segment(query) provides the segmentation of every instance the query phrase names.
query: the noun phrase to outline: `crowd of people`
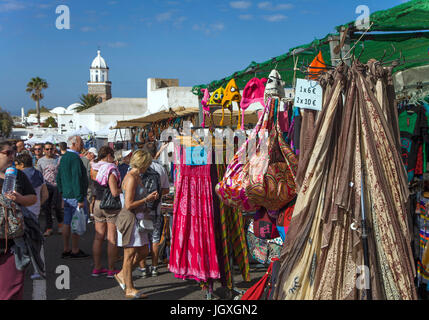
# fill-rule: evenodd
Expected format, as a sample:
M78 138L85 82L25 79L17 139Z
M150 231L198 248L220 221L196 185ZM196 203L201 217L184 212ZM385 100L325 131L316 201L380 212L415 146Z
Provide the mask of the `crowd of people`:
M14 202L21 208L31 211L44 227L40 232L45 238L54 235L54 217L57 225L56 232L62 235L63 243L63 251L59 254L61 259L75 259L92 258L93 264L92 277L105 276L116 280L127 298L138 299L147 297L133 286L132 271L139 268L142 277L158 276L159 250L162 230L161 197L171 191L168 170L157 160L165 147L153 138L135 150L116 150L106 145L97 150L93 147L85 150L81 136L71 136L66 143L53 144L48 142L30 147L20 140L14 145L6 141L0 143L0 185L4 182L6 169L15 165L18 173L15 192L4 196ZM24 271L17 268L15 264L17 239L0 239L0 300L11 299L23 299ZM80 235L72 231L72 222L74 214L83 211L88 222L94 222L95 233L91 254L82 250L79 245ZM103 266L102 259L103 245L107 239L107 266ZM152 265L148 266L145 259L152 253ZM114 267L123 258L121 270Z

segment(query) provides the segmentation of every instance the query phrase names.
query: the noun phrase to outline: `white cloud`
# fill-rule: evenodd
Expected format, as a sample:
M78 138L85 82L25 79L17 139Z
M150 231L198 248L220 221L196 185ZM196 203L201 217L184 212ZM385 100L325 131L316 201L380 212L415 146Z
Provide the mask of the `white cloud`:
M239 19L242 20L251 20L253 19L253 15L249 14L245 14L247 15L239 15Z
M275 5L271 2L267 1L263 2L261 2L258 4L258 8L264 10L274 11L289 10L293 8L294 7L293 4L287 3L279 4Z
M247 1L232 1L234 2L230 2L230 6L235 9L248 9L252 4L251 2Z
M127 45L127 43L118 41L116 42L114 42L108 43L108 46L112 48L119 48L126 47Z
M172 12L170 10L169 12L165 12L157 15L156 18L157 21L159 22L163 22L171 20L172 16Z
M50 4L40 4L37 6L41 9L48 9L52 7L52 5Z
M220 32L224 30L225 28L225 27L224 23L220 22L219 22L212 24L208 25L204 24L196 24L193 26L193 30L202 32L208 35L216 32Z
M281 14L277 14L277 15L268 16L264 16L264 20L268 21L269 22L279 22L284 20L288 18L287 17Z
M92 32L96 30L92 27L86 26L85 26L79 29L81 30L79 31L84 32Z
M175 19L174 18L173 26L177 28L183 27L182 26L183 24L188 18L184 16L182 16Z
M0 0L0 12L6 12L22 10L26 8L26 6L23 2L14 0Z

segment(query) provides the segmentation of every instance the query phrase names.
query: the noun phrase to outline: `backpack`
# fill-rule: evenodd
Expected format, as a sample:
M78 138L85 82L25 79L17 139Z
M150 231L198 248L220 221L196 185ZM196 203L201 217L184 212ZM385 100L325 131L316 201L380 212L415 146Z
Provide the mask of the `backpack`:
M12 200L8 199L2 194L0 194L0 239L6 239L6 251L7 249L7 240L22 237L24 234L24 218L23 213L19 205L16 205Z
M147 195L149 195L154 192L157 191L159 195L158 199L154 201L150 202L147 203L147 207L151 210L155 210L156 211L158 206L161 201L161 182L160 175L153 169L149 167L143 175L141 175L142 183L144 187L145 187L147 191Z

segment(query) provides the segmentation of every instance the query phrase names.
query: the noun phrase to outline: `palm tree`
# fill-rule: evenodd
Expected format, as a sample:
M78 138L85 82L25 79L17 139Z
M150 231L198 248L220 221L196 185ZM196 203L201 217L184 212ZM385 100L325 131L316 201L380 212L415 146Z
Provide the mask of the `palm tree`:
M30 79L32 80L27 84L26 92L31 93L31 97L36 103L37 121L40 126L40 102L44 97L42 90L48 88L48 84L45 80L38 77L34 78Z
M79 112L83 111L92 107L100 103L100 99L98 95L92 94L82 94L80 98L80 102L81 106L76 108L76 111Z

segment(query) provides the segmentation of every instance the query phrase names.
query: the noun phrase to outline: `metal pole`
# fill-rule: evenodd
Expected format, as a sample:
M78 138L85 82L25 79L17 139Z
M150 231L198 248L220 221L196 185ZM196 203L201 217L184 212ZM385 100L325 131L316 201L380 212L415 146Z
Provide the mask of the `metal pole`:
M362 227L362 239L364 258L364 263L367 268L363 269L368 271L368 277L365 277L365 285L369 287L366 290L367 298L368 300L372 300L372 296L370 278L369 263L368 242L368 238L366 222L365 204L364 193L364 170L362 170L361 175L361 202L362 212L361 210L362 215L362 219L361 223ZM366 279L368 279L368 283L366 283Z

